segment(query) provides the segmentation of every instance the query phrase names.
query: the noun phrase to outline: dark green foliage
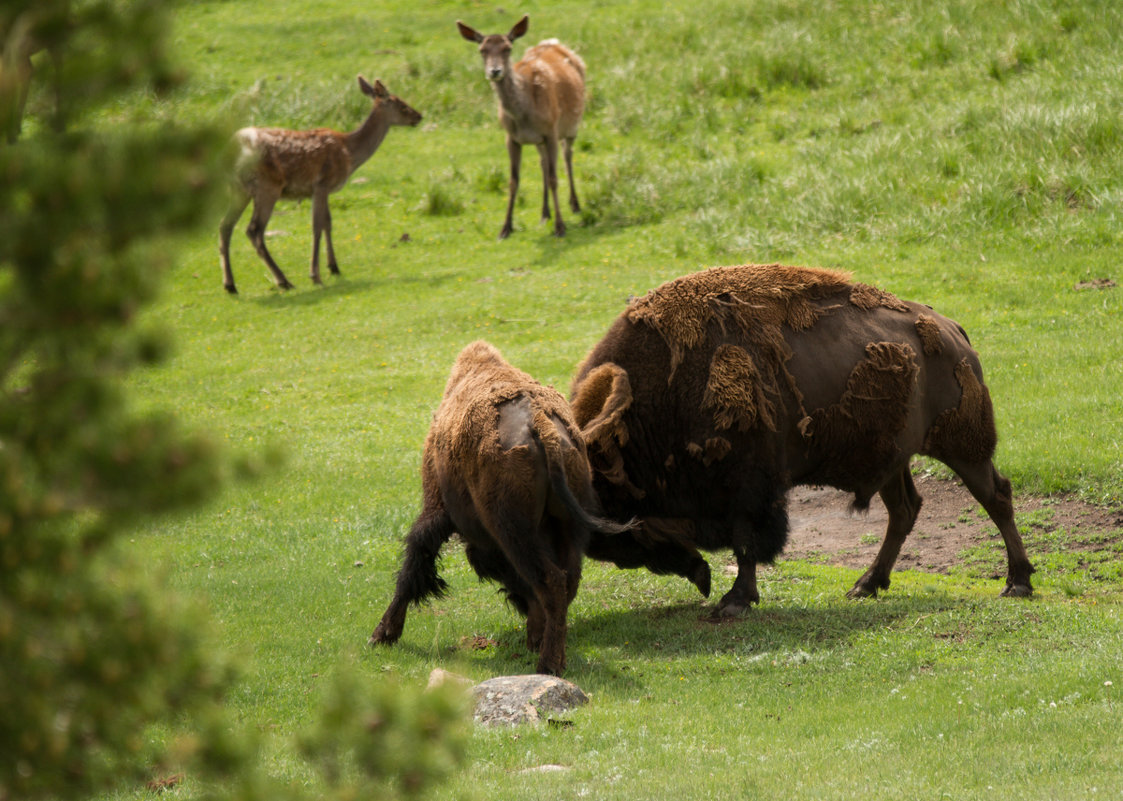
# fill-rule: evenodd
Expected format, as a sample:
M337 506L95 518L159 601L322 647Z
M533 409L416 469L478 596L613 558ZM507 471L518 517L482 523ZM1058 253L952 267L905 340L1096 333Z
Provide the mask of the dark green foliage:
M154 296L166 267L171 238L213 218L213 201L221 184L215 169L226 136L207 126L164 125L112 115L120 98L169 91L176 78L165 57L168 13L160 2L34 2L0 5L3 56L45 47L32 80L47 87L48 124L26 124L17 142L0 145L0 710L0 800L84 798L106 787L141 787L174 760L149 741L152 724L179 725L183 715L199 723L202 732L176 742L190 779L206 787L217 777L215 798L323 797L266 781L258 772L257 746L227 720L219 704L235 675L223 653L211 647L200 615L137 577L144 571L124 558L116 542L142 517L191 504L211 494L221 480L222 463L206 439L180 431L170 415L132 410L121 387L129 370L158 361L168 351L163 334L137 326L138 313ZM335 760L332 749L356 748L372 714L388 720L382 735L427 744L399 762L365 763L364 786L392 785L400 769L403 789L414 795L457 763L460 751L444 729L460 712L439 695L420 700L398 692L389 708L354 678L347 686L350 709L340 701L331 709L332 737L310 738L310 753L324 766ZM0 80L0 108L12 109L20 85ZM348 723L351 714L370 713L359 723Z
M338 798L375 798L391 801L396 798L416 798L422 796L429 786L451 776L464 757L468 736L464 698L449 685L427 693L406 692L395 682L383 682L376 687L353 669L341 669L326 692L320 720L301 735L299 742L301 751L316 767Z
M5 47L16 47L23 31L50 55L34 78L51 86L51 123L0 149L0 490L0 706L5 710L0 725L0 798L79 797L102 785L146 771L142 746L144 725L217 696L231 676L222 658L205 657L197 617L147 591L105 556L116 536L137 516L194 502L211 491L217 480L216 461L206 441L180 433L170 416L132 413L117 384L128 369L157 359L166 350L161 335L130 326L139 308L152 297L164 266L151 237L189 228L201 220L211 195L209 156L217 139L206 129L155 130L136 122L96 131L89 122L92 111L128 89L167 90L173 77L163 55L165 13L158 5L141 3L120 11L111 3L9 3L4 4Z

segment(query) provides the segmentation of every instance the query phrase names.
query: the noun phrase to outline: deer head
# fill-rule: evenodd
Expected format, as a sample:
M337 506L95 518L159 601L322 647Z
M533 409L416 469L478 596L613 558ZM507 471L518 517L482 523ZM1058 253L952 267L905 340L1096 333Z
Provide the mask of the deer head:
M484 62L485 77L494 82L501 81L510 69L510 55L513 42L525 34L529 25L529 18L525 15L506 35L498 34L484 35L460 21L456 22L462 38L479 44L479 50Z

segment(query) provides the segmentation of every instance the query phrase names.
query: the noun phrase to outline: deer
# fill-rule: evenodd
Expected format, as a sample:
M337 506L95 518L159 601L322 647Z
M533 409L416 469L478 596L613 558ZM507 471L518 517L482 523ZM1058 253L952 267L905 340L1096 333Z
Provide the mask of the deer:
M557 195L557 162L559 143L563 146L569 185L569 206L574 213L580 212L572 166L572 151L585 106L585 63L575 52L555 39L548 39L528 49L521 60L512 65L510 59L513 42L525 34L529 25L529 17L524 15L507 34L484 35L459 20L457 25L462 38L478 43L486 77L490 82L498 100L500 122L506 133L506 142L510 165L510 177L506 217L498 239L505 239L511 234L513 211L519 183L522 146L532 144L538 148L544 181L542 222L550 221L550 199L552 195L555 214L553 234L561 238L566 232Z
M229 207L220 225L220 253L224 287L228 293L237 294L230 263L229 248L232 230L249 203L253 201L253 212L246 232L258 255L269 269L278 288L285 290L294 288L272 257L265 244L266 227L278 200L312 198L313 247L311 261L311 279L314 285L322 285L319 266L320 235L326 239L327 264L332 275L340 274L332 243L329 196L343 187L353 173L377 151L392 126L416 126L423 116L388 90L378 79L371 85L360 75L358 81L360 90L374 101L370 113L358 128L348 133L326 128L303 130L263 127L247 127L235 132L234 139L240 151L237 157Z

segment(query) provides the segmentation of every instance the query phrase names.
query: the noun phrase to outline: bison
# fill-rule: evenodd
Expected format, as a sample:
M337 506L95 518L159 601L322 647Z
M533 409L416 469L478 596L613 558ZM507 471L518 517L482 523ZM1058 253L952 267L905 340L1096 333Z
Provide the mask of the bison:
M586 442L602 512L610 519L636 518L641 525L624 535L591 538L588 557L689 578L708 597L710 568L698 550L733 549L739 570L734 585L718 604L715 615L735 615L759 600L755 565L772 561L784 548L788 531L786 493L795 485L828 485L853 493L853 509L864 510L877 492L888 510L888 531L875 561L848 593L850 597L875 596L890 585L890 572L922 506L909 469L914 453L936 458L954 470L999 528L1009 557L1005 596L1030 596L1032 567L1014 522L1010 483L992 464L996 435L992 406L978 358L961 326L922 305L908 302L835 271L777 265L750 265L709 269L668 282L630 303L575 372L571 404Z
M405 553L392 601L370 639L371 644L396 642L401 635L409 603L444 594L447 587L435 568L441 546L456 532L463 538L467 560L481 578L499 581L511 604L527 619L526 647L539 653L537 672L559 675L565 667L566 614L580 581L583 554L592 531L608 536L628 531L628 525L616 525L598 518L585 445L563 396L508 364L492 345L478 340L458 355L424 446L422 473L422 508L405 541Z

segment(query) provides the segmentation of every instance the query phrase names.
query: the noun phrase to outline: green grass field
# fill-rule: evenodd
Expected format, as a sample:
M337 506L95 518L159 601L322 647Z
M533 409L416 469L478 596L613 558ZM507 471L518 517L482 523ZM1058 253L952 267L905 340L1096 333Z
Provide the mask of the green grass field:
M884 0L707 0L681 9L648 0L535 4L500 10L479 3L332 0L259 4L216 0L181 5L174 41L191 83L172 99L139 98L106 114L105 126L135 118L351 129L368 111L354 77L379 78L426 117L417 129L397 129L331 204L342 276L317 289L309 283L310 205L279 205L268 246L297 289L279 293L238 226L232 252L240 296L222 293L215 228L177 243L176 266L142 324L166 328L175 343L172 359L129 380L138 406L169 409L228 449L265 464L259 479L234 484L206 506L136 531L129 550L151 576L208 602L225 645L245 655L249 667L232 700L238 714L272 739L277 774L301 776L287 738L308 717L325 674L351 654L365 672L420 684L437 665L480 679L534 669L516 616L451 547L442 565L451 597L411 613L400 645L370 652L364 644L390 597L402 538L418 509L420 448L455 354L472 339L488 338L516 365L566 393L574 367L632 296L703 266L771 261L839 268L959 320L982 356L1002 438L996 460L1020 493L1070 492L1118 508L1123 500L1123 289L1076 290L1079 281L1123 278L1118 261L1123 180L1123 9L1111 0ZM568 676L594 696L566 728L476 733L466 768L440 795L483 799L824 798L1108 798L1121 792L1122 586L1109 570L1089 576L1062 533L1027 539L1038 568L1035 601L998 600L999 582L973 561L950 577L901 572L882 600L844 602L854 572L786 560L762 572L760 609L720 627L699 620L707 610L687 583L590 563L571 614ZM507 158L478 54L455 31L458 17L484 32L506 31L524 11L532 18L527 44L556 35L588 62L590 99L574 162L583 209L559 241L537 220L542 182L533 151L526 151L513 237L497 242L506 196ZM1118 530L1098 547L1108 561L1120 558ZM564 773L523 772L545 763L569 767ZM169 797L191 797L190 781Z

